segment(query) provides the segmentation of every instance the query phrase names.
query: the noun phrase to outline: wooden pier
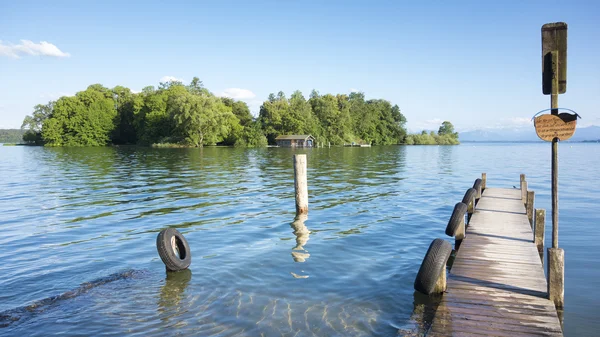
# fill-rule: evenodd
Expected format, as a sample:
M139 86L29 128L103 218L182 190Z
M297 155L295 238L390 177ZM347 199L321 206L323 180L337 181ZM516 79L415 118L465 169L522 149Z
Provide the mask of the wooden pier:
M534 243L533 230L522 198L521 189L486 188L476 206L451 269L447 277L447 288L436 311L428 336L562 336L561 326L554 303L549 300L547 283L538 249Z

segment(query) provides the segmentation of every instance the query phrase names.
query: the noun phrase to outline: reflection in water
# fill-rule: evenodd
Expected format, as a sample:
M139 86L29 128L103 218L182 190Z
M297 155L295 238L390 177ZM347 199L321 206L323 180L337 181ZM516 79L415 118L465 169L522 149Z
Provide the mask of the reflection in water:
M427 331L430 327L438 305L441 299L441 296L428 296L415 291L413 295L414 300L413 303L413 311L410 320L410 325L405 329L400 329L398 333L407 336L424 336Z
M167 320L175 313L180 311L180 303L184 297L184 293L192 277L192 272L188 269L176 272L167 272L165 283L161 288L160 297L158 303L159 309L159 313L168 313L162 320Z
M307 219L307 214L299 214L294 220L291 226L294 230L294 234L296 237L296 246L292 250L292 256L295 262L303 262L311 256L304 247L309 239L310 232L304 223Z
M437 146L438 152L438 160L437 164L438 170L440 175L451 175L453 172L453 166L455 159L453 152L455 146L446 145L448 146Z

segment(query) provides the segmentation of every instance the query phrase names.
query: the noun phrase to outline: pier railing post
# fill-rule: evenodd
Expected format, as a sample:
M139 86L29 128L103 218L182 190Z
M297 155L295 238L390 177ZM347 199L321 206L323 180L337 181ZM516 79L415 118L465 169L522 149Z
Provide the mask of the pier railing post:
M527 182L523 180L520 184L521 193L521 197L523 204L525 204L527 200Z
M531 228L533 229L534 203L534 198L535 192L533 191L527 191L527 195L526 210L528 219L530 223Z
M543 265L544 261L543 255L544 253L544 245L545 223L545 209L535 209L535 222L534 241L540 255L541 260Z
M556 308L564 308L564 250L560 248L548 248L548 299L554 303Z
M455 250L458 250L462 242L466 235L465 222L465 218L466 217L462 216L455 234ZM472 203L474 204L474 199Z
M447 272L445 267L440 274L438 278L434 287L433 293L436 294L441 294L445 292L447 287Z
M481 187L482 185L482 191L485 190L486 187L487 177L486 173L482 173L482 182Z
M296 212L298 214L303 214L308 212L308 201L307 178L307 161L306 154L298 154L293 156L294 158L294 180L295 190Z
M475 197L474 197L470 199L467 205L467 221L470 222L470 220L475 210Z

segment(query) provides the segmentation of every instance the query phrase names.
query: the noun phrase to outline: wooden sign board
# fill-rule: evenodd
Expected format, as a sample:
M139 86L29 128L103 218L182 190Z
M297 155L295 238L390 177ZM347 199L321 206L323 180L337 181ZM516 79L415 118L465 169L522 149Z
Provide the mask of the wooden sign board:
M566 92L567 76L567 24L563 22L559 22L553 23L544 24L541 29L542 39L542 60L543 82L543 95L550 95L552 92L552 60L551 51L558 51L558 82L559 84L558 93L562 94Z
M534 121L536 132L539 138L545 141L552 141L555 137L562 141L569 139L575 132L577 116L566 113L562 113L558 115L545 114L535 118Z

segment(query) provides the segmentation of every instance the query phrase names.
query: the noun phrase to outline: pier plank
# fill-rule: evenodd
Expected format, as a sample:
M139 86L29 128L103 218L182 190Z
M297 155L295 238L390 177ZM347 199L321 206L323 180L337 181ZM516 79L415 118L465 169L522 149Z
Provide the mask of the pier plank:
M447 288L436 311L428 336L562 336L562 328L554 305L547 297L547 283L539 253L534 243L534 237L521 196L521 189L486 188L476 207L466 230L466 237L462 242L451 269L448 274Z

